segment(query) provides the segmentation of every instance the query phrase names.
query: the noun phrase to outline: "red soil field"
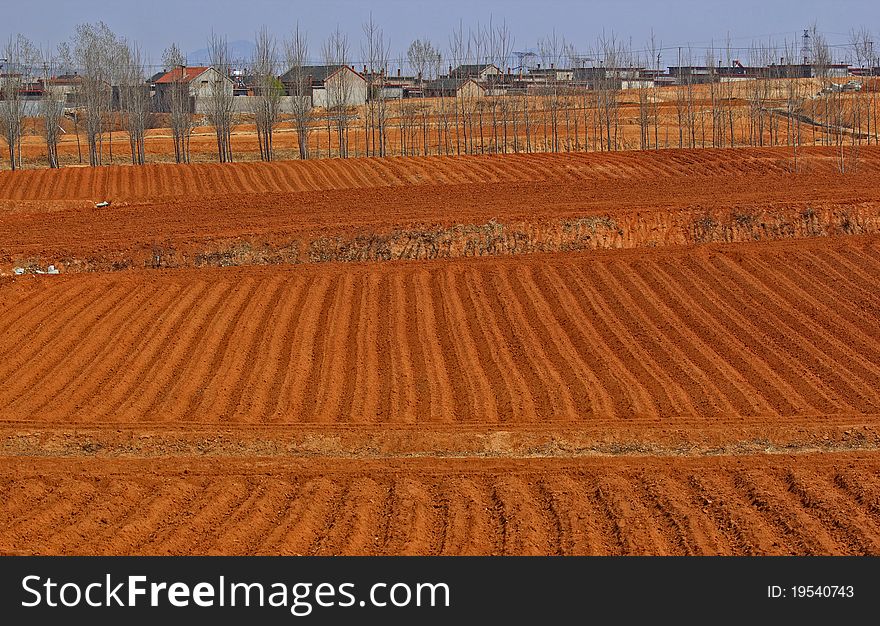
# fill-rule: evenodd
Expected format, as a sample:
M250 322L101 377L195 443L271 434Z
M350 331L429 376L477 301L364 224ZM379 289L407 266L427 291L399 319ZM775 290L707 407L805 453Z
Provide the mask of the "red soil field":
M880 151L863 149L857 174L836 174L833 150L804 150L795 175L788 151L770 149L647 153L365 160L0 173L0 395L0 554L880 554L880 202ZM61 276L9 275L13 267L59 263ZM451 241L445 252L427 255L438 229ZM511 225L500 243L491 241L498 223ZM111 199L105 210L90 202Z
M863 149L858 174L836 174L833 150L812 149L800 155L797 175L791 174L791 156L786 150L710 150L571 155L516 155L492 157L365 159L257 164L125 167L0 173L0 225L0 270L10 274L14 265L55 263L63 271L160 266L192 266L214 257L220 265L319 260L364 260L597 248L636 247L853 233L880 233L880 148ZM486 235L499 225L505 229L501 241L486 245ZM91 201L111 199L111 207L96 209Z
M880 465L875 454L842 454L690 458L592 458L576 462L538 459L485 461L440 459L397 461L298 460L294 463L262 460L168 459L163 461L71 459L17 459L1 461L0 493L5 504L0 510L0 552L18 554L95 554L522 555L778 555L877 554L880 550Z
M24 208L78 201L85 203L107 199L130 202L187 197L206 198L246 195L431 185L485 184L535 182L578 183L629 180L661 180L666 178L703 177L741 178L764 174L789 174L794 164L791 148L738 148L599 153L494 155L488 156L330 159L263 163L199 164L184 165L158 164L135 167L118 166L94 168L73 168L8 171L0 172L0 199L22 202ZM836 149L815 147L799 150L800 168L805 173L826 175L834 172ZM859 152L859 175L880 173L880 147L863 145Z
M0 418L24 424L150 423L289 424L409 424L576 425L598 420L621 421L684 418L710 423L717 419L746 418L770 424L778 417L816 424L827 415L880 414L880 237L848 237L777 243L510 258L258 268L232 268L20 278L2 286Z

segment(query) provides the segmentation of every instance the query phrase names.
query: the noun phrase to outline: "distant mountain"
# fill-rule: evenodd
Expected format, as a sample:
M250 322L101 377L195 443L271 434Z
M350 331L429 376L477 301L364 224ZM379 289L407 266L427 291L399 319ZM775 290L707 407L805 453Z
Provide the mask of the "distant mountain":
M251 59L256 45L252 42L243 40L233 41L228 43L230 57L233 62L247 60ZM208 65L210 62L209 48L203 48L187 54L187 64L193 66Z

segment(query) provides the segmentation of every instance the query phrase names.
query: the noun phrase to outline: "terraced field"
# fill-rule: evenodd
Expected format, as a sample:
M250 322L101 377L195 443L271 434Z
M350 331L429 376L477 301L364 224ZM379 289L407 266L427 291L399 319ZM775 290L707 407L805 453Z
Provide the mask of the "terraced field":
M602 153L522 154L484 156L365 159L330 159L260 163L168 165L162 164L133 168L124 166L93 168L34 169L0 173L0 198L24 203L25 208L42 201L74 202L108 198L126 201L180 197L200 198L258 194L417 186L538 182L575 183L590 181L662 179L668 177L735 177L791 173L793 166L790 150L782 148L713 149ZM804 148L799 157L802 171L827 175L835 171L835 151L827 148ZM880 170L880 150L865 146L860 153L860 171L864 174L877 174Z
M758 419L880 413L880 238L869 237L754 246L742 245L586 255L541 255L512 259L238 269L32 278L5 285L0 326L0 417L9 421L60 424L110 423L399 424L576 424L599 420L748 417Z
M880 468L875 455L840 454L806 459L771 457L680 459L588 459L576 463L543 460L515 461L333 461L267 462L176 460L172 462L23 460L5 464L0 489L5 504L0 511L0 550L22 553L89 554L375 554L384 555L535 554L565 555L676 554L690 555L877 554L880 550Z
M0 386L0 553L621 554L880 554L880 186L880 151L866 150L858 177L834 175L830 152L808 151L796 176L778 150L330 162L108 169L0 174ZM120 197L106 211L86 206L102 188ZM54 259L62 275L29 274ZM498 235L500 220L519 225Z
M53 264L64 272L113 271L142 268L308 263L312 262L401 260L644 247L880 233L880 201L868 190L880 187L880 149L872 146L861 151L858 178L836 174L833 150L812 149L799 156L797 175L787 150L706 150L635 153L352 160L253 164L127 167L0 172L0 274ZM95 208L94 202L110 200L110 207Z

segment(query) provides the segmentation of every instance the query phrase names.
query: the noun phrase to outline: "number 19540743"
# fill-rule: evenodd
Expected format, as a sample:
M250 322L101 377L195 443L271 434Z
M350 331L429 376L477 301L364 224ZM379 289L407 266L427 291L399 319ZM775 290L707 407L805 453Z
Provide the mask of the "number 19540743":
M767 597L772 598L853 598L855 594L853 585L795 585L787 587L783 587L778 585L769 585L767 588Z

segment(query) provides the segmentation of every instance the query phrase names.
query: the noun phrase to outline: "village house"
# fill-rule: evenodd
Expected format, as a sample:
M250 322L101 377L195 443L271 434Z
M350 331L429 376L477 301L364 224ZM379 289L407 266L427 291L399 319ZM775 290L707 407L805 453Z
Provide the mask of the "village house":
M80 106L78 100L81 89L82 80L81 77L75 74L66 74L55 77L46 79L38 79L44 91L48 92L53 98L62 102L67 106Z
M178 67L166 72L155 80L155 110L161 112L170 112L170 90L175 83L182 83L188 85L190 98L193 103L193 112L203 112L206 100L212 95L215 84L222 83L222 89L232 95L234 86L232 81L228 76L224 76L213 67L197 66L195 67Z
M367 102L367 83L366 78L351 67L343 65L313 65L300 68L293 68L279 77L288 95L294 95L297 91L296 87L297 75L301 76L303 82L302 95L311 99L312 106L317 107L359 106Z
M450 67L448 77L455 78L460 80L471 79L478 81L483 81L487 80L491 77L501 75L502 71L494 64L463 64L454 68Z

